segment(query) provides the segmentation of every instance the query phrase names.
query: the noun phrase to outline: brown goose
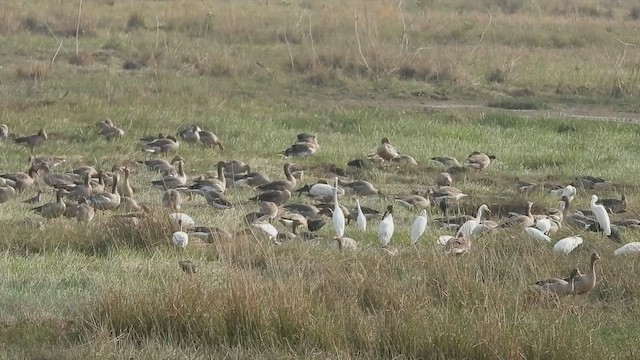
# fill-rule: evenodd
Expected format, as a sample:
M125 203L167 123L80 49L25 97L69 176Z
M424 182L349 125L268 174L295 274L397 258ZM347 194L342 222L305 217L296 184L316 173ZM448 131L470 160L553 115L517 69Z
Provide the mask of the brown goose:
M200 142L207 147L212 148L217 146L222 152L224 149L224 147L222 143L219 139L213 132L209 131L198 131L199 136L200 138Z
M160 190L173 189L184 186L187 182L188 178L184 170L184 166L182 161L178 161L178 165L177 176L165 176L160 180L152 181L152 187Z
M57 156L36 156L30 155L27 160L27 161L30 166L35 166L36 168L40 168L46 166L49 168L54 168L67 161L66 160L65 157Z
M133 198L133 190L130 185L129 181L130 175L130 170L128 167L124 167L123 170L124 177L120 191L119 191L122 196L131 198L132 196Z
M113 180L111 192L106 192L92 195L91 197L87 198L87 202L91 205L98 210L113 210L117 209L120 204L121 198L117 188L118 180L118 176L119 175L115 174Z
M192 143L190 144L196 143L200 141L200 136L199 132L202 130L197 126L193 125L191 126L186 128L178 132L177 134L183 140L187 143Z
M446 166L447 168L456 167L460 167L460 164L457 159L447 156L442 156L438 157L433 157L429 159L433 161L436 163Z
M533 204L532 202L527 202L527 211L526 215L519 214L515 214L509 218L504 221L500 226L503 227L512 227L516 226L527 227L533 226L535 223L535 218L532 214L531 211Z
M69 190L69 194L66 198L73 200L78 200L82 197L86 198L92 195L93 190L90 184L90 177L89 173L84 173L83 178L83 183L74 187Z
M316 136L309 134L298 134L298 142L283 151L284 152L280 153L286 157L304 157L314 155L318 151L319 147Z
M474 151L469 156L466 161L465 165L476 170L477 171L481 171L489 166L492 160L497 158L492 155L488 155L485 153Z
M579 269L572 269L569 277L564 279L556 278L551 278L539 281L538 281L531 287L535 290L540 292L552 294L558 296L564 296L569 295L574 293L576 278L580 276Z
M282 190L277 190L267 191L249 199L251 201L262 201L271 202L277 205L277 206L281 206L287 202L291 197L291 192L286 189Z
M608 212L613 213L618 213L625 212L628 206L628 202L625 194L622 194L621 199L602 199L598 202L605 207Z
M34 149L34 148L44 143L48 138L48 137L44 129L40 129L37 134L21 137L15 138L14 141L17 144L25 146L29 148L32 154Z
M291 169L292 163L284 163L284 173L287 180L281 180L273 181L269 183L256 187L256 189L261 191L286 190L290 191L290 192L294 190L297 184L295 177L291 173Z
M578 295L586 294L593 289L596 283L596 272L595 265L601 258L597 253L593 253L590 258L590 262L591 266L590 271L588 274L577 276L575 279L575 294Z
M111 119L108 118L98 123L98 125L100 128L99 135L103 136L106 140L111 141L117 138L124 137L124 131L116 126L114 124Z
M381 142L378 146L374 155L376 155L386 161L390 161L399 156L399 155L394 145L391 144L388 138L384 137Z
M7 184L13 187L17 191L21 192L33 185L35 179L38 175L38 170L33 166L31 166L28 171L28 173L19 172L0 175L3 179L7 180Z
M201 177L193 182L193 184L189 186L189 190L199 193L201 192L205 192L210 190L215 191L222 193L226 190L226 183L227 179L224 177L224 173L223 169L224 163L223 161L219 161L216 165L217 169L217 178L203 178Z
M0 185L0 203L4 203L8 201L12 198L13 198L16 192L14 188L4 183L4 185Z
M427 209L430 207L431 203L429 199L419 195L409 195L407 196L397 196L394 200L402 205L407 208L414 209L412 208L421 209Z
M59 189L56 193L56 202L52 203L48 203L38 207L31 209L36 213L40 215L45 218L57 218L63 215L66 208L65 204L62 200L63 196L67 195L69 192L63 189Z
M98 171L92 166L80 166L80 167L73 169L71 173L82 176L83 174L88 173L90 177L93 177L98 175Z
M168 208L174 211L178 211L181 207L182 199L180 192L174 189L169 189L164 192L162 198L162 205L164 208Z
M378 189L376 189L374 185L368 181L358 180L359 181L354 181L350 183L341 184L344 188L346 194L352 194L358 196L373 196L377 195L384 199L385 199L385 195Z
M451 186L453 181L451 176L448 172L445 172L437 174L435 180L436 180L436 184L440 187L445 186Z
M143 146L143 151L159 154L166 154L169 152L176 151L179 147L179 142L174 136L169 136L165 139L158 139L154 141Z
M180 161L185 161L185 159L177 155L172 158L171 163L163 159L154 159L142 161L137 162L146 165L150 170L159 172L165 176L177 176L177 169L172 165Z
M86 198L82 197L78 200L78 204L76 208L75 215L76 218L79 223L86 223L91 222L95 215L95 210L88 204Z

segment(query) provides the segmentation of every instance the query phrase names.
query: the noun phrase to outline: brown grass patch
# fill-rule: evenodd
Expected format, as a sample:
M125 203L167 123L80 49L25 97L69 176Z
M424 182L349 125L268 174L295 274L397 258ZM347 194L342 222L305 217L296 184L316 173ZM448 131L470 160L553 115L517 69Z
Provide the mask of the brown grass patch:
M16 74L18 78L22 79L35 80L41 80L46 78L50 76L52 72L52 68L49 64L41 62L35 62L19 66L16 70Z

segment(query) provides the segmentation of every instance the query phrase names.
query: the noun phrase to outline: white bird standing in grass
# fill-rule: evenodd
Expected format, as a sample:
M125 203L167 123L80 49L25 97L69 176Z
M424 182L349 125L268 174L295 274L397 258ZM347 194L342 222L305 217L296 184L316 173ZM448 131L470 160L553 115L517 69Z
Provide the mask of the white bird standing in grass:
M394 232L394 223L392 214L393 212L393 205L388 205L387 209L384 214L383 218L379 224L378 231L379 239L381 244L383 248L386 248L389 244Z
M423 209L418 217L417 216L412 225L411 232L411 239L412 245L416 245L419 239L424 233L427 227L427 214L425 209Z
M336 236L340 238L344 237L345 227L345 219L344 214L338 203L338 177L335 177L335 184L333 196L334 198L334 209L332 217L333 227Z
M366 231L367 221L367 220L362 210L358 199L356 199L358 213L357 218L357 224L358 228L362 231Z
M590 206L593 213L597 221L600 226L600 228L604 233L604 235L609 236L611 235L611 224L609 216L604 206L602 205L597 205L598 198L596 195L592 195Z
M615 250L613 254L615 256L638 253L640 252L640 242L630 242L632 243L628 243L621 247Z
M572 251L578 246L583 243L582 236L576 235L559 240L554 246L553 251L554 253L559 254L567 255Z
M483 204L478 209L476 218L467 221L461 226L456 235L457 238L459 234L463 234L465 238L466 237L472 237L474 233L474 229L479 226L482 220L483 211L491 212L487 206Z
M173 245L182 249L186 248L188 244L189 239L188 238L188 234L182 231L182 221L183 220L179 219L178 220L179 231L174 232L171 240Z

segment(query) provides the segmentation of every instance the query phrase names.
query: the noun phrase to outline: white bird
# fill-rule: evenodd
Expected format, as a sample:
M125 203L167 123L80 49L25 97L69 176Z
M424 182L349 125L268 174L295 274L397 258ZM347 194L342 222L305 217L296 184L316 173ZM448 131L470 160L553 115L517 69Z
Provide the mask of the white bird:
M411 239L412 245L416 245L419 239L424 233L426 229L427 225L427 214L425 209L423 209L418 217L417 216L412 225L411 232Z
M551 242L551 240L549 236L548 236L540 230L538 228L526 227L524 230L525 234L526 234L535 239L539 241Z
M383 248L386 248L389 244L394 232L394 223L392 214L393 212L393 205L388 205L387 209L384 214L383 218L379 224L378 231L379 239L381 244Z
M456 235L457 238L458 234L462 234L466 237L472 237L474 234L474 229L479 226L482 219L483 211L491 212L487 206L483 204L478 209L476 218L467 221L461 226Z
M299 189L298 192L300 194L307 191L310 197L317 197L319 198L324 197L328 197L333 196L334 192L337 191L335 187L328 184L322 183L318 183L310 185L306 185ZM344 189L338 187L338 195L344 195Z
M184 213L173 213L168 216L170 220L174 226L181 226L187 229L195 227L195 221L188 215Z
M549 235L549 231L550 231L552 226L551 221L551 219L547 218L543 218L545 219L541 219L537 220L535 225L537 229L541 231L544 235Z
M551 190L550 193L554 195L561 197L566 196L571 202L577 193L577 191L575 187L571 185L568 185L564 188L563 188L555 190Z
M256 228L260 229L268 235L270 240L276 240L278 235L278 231L271 223L265 222L260 222L256 223L251 224Z
M596 195L592 195L590 206L593 213L597 221L600 226L600 228L604 233L607 237L611 235L611 224L610 219L605 207L602 205L597 205L598 198Z
M614 251L614 255L616 256L628 254L636 253L640 252L640 242L630 242L632 243L628 243Z
M367 221L367 220L362 210L358 199L356 199L358 215L357 216L357 224L358 228L362 231L366 231Z
M179 219L178 222L179 227L179 231L177 231L173 233L171 241L173 245L182 249L183 249L188 245L189 237L188 239L188 234L182 231L182 220Z
M559 240L554 246L553 251L557 254L561 254L565 255L568 254L578 246L583 243L582 236L576 235Z
M333 194L334 200L334 209L332 217L333 227L336 236L340 238L344 237L345 227L345 219L344 214L338 203L338 177L335 177L335 185Z
M440 236L437 240L436 243L440 248L443 252L447 244L450 240L454 239L454 237L450 235L442 235L444 236Z

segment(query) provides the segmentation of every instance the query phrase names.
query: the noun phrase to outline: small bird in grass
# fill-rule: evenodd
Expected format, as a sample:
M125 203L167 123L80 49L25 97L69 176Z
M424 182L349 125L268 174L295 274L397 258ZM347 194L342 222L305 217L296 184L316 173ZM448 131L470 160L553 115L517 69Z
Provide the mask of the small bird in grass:
M188 260L182 260L178 262L180 267L186 274L191 275L196 273L197 267L192 261Z

